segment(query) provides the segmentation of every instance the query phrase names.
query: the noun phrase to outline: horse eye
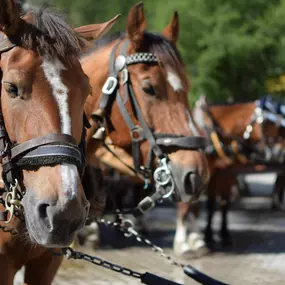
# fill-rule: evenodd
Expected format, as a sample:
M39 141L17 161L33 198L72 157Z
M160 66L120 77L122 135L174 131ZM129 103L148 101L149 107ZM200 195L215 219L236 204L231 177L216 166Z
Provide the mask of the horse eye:
M6 91L11 95L13 95L15 97L19 95L18 88L16 85L8 82L4 82Z
M153 87L149 81L145 82L143 82L142 88L144 92L150 95L155 96L156 94L154 87Z

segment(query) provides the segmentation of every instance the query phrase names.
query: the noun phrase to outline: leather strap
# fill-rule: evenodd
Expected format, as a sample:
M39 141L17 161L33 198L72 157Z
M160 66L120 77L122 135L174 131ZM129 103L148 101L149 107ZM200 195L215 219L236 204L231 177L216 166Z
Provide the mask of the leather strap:
M156 138L158 134L154 134L146 123L129 79L127 65L138 63L142 61L145 62L158 63L158 59L150 54L133 54L132 60L127 53L127 49L129 41L125 40L121 46L117 62L115 58L118 47L120 43L119 41L113 48L111 52L109 66L109 76L102 90L102 96L100 102L100 109L104 111L105 115L107 114L107 108L112 100L116 99L121 114L130 131L130 135L132 140L132 154L134 162L135 170L137 173L141 173L140 143L145 140L149 141L150 147L149 159L146 167L150 167L154 156L160 158L166 156L161 149L161 147L167 147L183 149L204 149L208 144L208 139L201 137L188 137L162 134L164 137ZM133 111L139 123L139 127L135 124L125 105L127 99L129 99L133 107ZM124 100L121 96L118 81L117 83L119 72L121 72L121 79L124 90Z
M205 149L209 144L209 140L208 140L204 137L198 136L190 137L178 136L176 137L172 137L158 138L156 139L156 143L160 146L177 148L190 150Z
M34 148L38 148L38 147L50 144L55 144L59 145L63 144L67 144L72 146L76 146L76 142L72 136L64 134L49 134L42 137L29 140L15 146L11 149L11 155L10 159L12 160L16 158L20 155L22 155L29 151L33 150Z
M0 32L0 53L5 52L11 49L16 46L16 45L12 43L4 33Z

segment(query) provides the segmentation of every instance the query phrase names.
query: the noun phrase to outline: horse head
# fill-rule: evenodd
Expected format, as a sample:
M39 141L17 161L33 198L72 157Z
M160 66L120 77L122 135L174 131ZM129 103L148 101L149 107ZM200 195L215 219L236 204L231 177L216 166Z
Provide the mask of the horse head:
M1 71L1 120L0 124L1 132L0 144L3 170L3 179L6 191L6 207L9 211L7 219L12 218L15 208L23 206L26 225L31 240L39 244L49 247L70 245L77 230L83 226L88 213L89 203L85 196L80 177L84 168L84 149L85 129L83 121L84 105L90 90L88 77L84 74L78 58L79 54L86 45L86 41L67 24L62 16L51 10L45 9L30 12L20 18L13 0L5 0L0 3L0 45L1 59L0 63Z

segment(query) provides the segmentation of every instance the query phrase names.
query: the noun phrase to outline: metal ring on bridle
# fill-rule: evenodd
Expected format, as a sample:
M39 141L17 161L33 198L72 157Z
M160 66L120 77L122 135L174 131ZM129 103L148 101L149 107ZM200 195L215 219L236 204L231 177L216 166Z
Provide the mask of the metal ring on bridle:
M164 167L164 166L157 168L154 173L153 175L154 177L155 182L161 186L165 186L166 185L170 182L171 176ZM160 178L167 178L165 179L161 180L163 179Z
M129 237L133 235L133 233L132 233L128 230L134 228L134 224L132 220L128 219L123 219L121 224L121 228L124 229L124 235L127 237Z

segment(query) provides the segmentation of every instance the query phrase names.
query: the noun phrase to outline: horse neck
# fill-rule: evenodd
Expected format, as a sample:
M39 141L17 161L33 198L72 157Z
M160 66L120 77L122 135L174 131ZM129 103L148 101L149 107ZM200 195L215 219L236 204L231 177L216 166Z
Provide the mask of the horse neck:
M255 103L245 103L241 104L227 105L209 106L209 110L214 119L222 130L222 131L226 136L241 137L241 139L246 128L251 122L254 111L256 106ZM251 140L256 141L260 141L260 126L255 123L253 127L253 131L251 135Z

